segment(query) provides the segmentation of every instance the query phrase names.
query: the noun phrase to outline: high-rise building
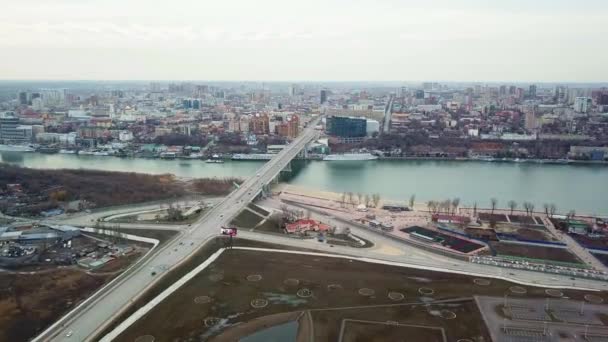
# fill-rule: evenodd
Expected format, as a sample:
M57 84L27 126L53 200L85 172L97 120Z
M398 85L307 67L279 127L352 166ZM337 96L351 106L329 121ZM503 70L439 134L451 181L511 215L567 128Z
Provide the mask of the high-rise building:
M291 84L288 88L288 93L290 97L292 97L296 95L297 91L297 85L295 84Z
M28 99L27 92L19 92L18 96L19 104L22 105L27 105L28 103Z
M39 97L32 97L32 101L31 99L32 104L32 108L37 111L39 111L43 109L44 108L44 104L41 97L37 96Z
M502 96L506 95L507 93L507 89L506 85L501 85L499 89L499 95Z
M526 108L528 109L524 110L525 115L524 120L525 118L525 126L526 130L530 132L534 132L538 127L538 120L535 113L535 108Z
M537 94L537 86L533 84L529 86L529 94L530 98L536 98Z
M249 131L255 134L269 134L269 119L268 115L264 114L257 114L250 120L249 125Z
M161 90L161 84L157 82L151 82L149 86L150 91L153 92L160 92Z
M327 102L327 90L324 89L320 91L320 104L323 104Z
M329 135L334 136L345 138L356 137L365 137L367 133L366 129L367 121L365 118L347 117L334 116L326 118L326 131Z
M524 99L524 89L522 88L517 88L515 92L516 98L520 101Z
M282 123L276 126L277 134L284 137L295 138L299 135L299 117L296 115L291 115Z
M574 111L580 113L588 113L591 107L592 103L592 99L589 97L576 97L574 101Z

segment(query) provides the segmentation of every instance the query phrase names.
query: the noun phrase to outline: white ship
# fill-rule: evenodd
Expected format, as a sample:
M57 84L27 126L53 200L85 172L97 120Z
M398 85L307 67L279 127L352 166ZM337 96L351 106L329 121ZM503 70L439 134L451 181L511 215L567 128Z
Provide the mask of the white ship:
M58 153L63 154L76 154L76 151L74 150L64 149L60 149Z
M0 144L0 151L20 152L34 152L35 150L32 146L26 145L10 145Z
M332 154L328 155L323 158L324 161L358 161L375 160L379 158L369 153L346 153L344 154Z
M216 163L220 164L225 162L224 161L220 159L208 159L207 158L206 163Z

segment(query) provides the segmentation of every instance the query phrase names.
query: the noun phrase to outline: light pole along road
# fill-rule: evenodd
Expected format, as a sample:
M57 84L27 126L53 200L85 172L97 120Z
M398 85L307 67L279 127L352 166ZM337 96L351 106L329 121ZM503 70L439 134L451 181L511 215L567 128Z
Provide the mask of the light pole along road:
M307 144L317 136L315 126L322 117L318 117L309 124L298 137L258 170L256 174L249 178L238 188L217 204L191 227L149 257L128 270L112 283L96 293L83 304L77 307L38 336L33 341L85 341L90 340L110 323L115 316L128 308L143 292L168 271L186 259L203 246L212 238L218 235L221 227L229 224L230 220L235 216L262 191L263 186L269 184ZM156 272L156 276L151 276L152 270Z

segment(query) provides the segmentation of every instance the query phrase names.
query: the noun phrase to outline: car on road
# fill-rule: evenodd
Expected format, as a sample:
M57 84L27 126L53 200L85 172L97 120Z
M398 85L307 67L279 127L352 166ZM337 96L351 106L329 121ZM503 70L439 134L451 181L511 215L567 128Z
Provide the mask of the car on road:
M71 337L73 335L73 331L72 330L68 331L65 335L67 337Z

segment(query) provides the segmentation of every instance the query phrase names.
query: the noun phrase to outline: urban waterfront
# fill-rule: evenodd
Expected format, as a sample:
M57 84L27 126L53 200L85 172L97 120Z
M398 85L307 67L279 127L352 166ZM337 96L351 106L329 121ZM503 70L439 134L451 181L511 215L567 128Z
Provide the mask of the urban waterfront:
M560 213L573 209L580 213L608 215L608 203L605 198L608 193L608 168L600 165L567 165L512 163L496 163L472 161L379 161L350 162L296 161L293 168L294 174L288 180L290 184L328 191L362 193L378 193L385 199L406 201L412 193L416 195L416 201L437 200L459 197L464 205L471 205L476 201L480 207L489 206L490 198L498 198L500 207L506 207L509 200L514 200L520 203L527 201L534 203L537 211L542 211L542 203L555 203ZM62 168L77 168L149 173L157 174L171 173L181 177L249 177L264 163L257 161L227 161L223 164L210 164L200 160L164 160L29 153L1 153L2 161L25 167L57 169Z

